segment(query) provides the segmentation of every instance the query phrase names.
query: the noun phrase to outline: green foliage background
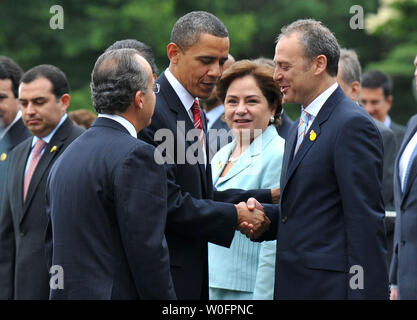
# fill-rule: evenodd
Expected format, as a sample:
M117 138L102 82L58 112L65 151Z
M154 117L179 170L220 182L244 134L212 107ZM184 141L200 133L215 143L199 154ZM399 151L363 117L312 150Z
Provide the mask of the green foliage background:
M214 13L223 21L229 30L231 42L230 52L238 59L264 57L272 58L274 53L274 43L281 27L299 18L312 18L323 21L335 34L341 46L357 50L363 69L378 68L392 75L394 82L394 105L391 116L398 122L405 124L410 116L416 112L416 102L413 96L411 82L414 69L412 63L417 51L417 0L398 0L393 4L402 13L401 17L383 26L372 35L363 30L353 30L348 26L353 15L349 11L352 5L359 5L363 7L365 14L375 13L381 5L378 0L310 0L306 1L292 0L260 0L254 1L232 0L99 0L93 1L71 0L0 0L0 55L10 56L25 69L43 63L54 64L63 70L67 75L72 88L72 97L71 110L82 108L92 109L89 88L90 75L96 59L109 45L118 40L132 38L145 42L153 48L160 73L167 67L166 46L169 42L171 29L176 20L185 13L195 10L204 10ZM53 15L49 9L56 4L64 8L64 30L52 30L48 24ZM286 110L294 119L298 117L299 107L287 106Z

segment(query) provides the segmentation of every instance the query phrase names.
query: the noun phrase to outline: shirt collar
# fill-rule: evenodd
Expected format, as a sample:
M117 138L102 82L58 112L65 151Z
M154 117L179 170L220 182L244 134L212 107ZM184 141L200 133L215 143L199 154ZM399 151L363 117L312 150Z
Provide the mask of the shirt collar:
M41 139L48 144L49 144L54 135L59 128L67 118L68 117L66 113L65 113L58 124L47 136L43 137L39 138L41 137L34 136L32 142L32 148L36 143L37 141Z
M123 126L129 133L129 134L135 138L137 138L137 133L135 128L133 125L133 124L123 117L119 115L102 114L98 114L98 117L101 117L111 119L117 122Z
M384 123L388 128L390 128L392 120L391 119L389 115L387 115L385 120Z
M4 130L0 132L0 140L4 137L14 124L22 117L22 113L19 109L14 119Z
M168 67L165 71L165 75L168 81L171 85L187 111L188 113L189 111L193 105L195 99L184 87L172 73L169 69Z
M206 113L207 118L209 122L208 123L208 127L210 128L214 123L224 112L224 105L222 104L218 106Z
M309 115L313 117L313 119L316 117L326 101L337 88L338 86L337 82L333 84L323 92L317 97L305 108L304 109Z

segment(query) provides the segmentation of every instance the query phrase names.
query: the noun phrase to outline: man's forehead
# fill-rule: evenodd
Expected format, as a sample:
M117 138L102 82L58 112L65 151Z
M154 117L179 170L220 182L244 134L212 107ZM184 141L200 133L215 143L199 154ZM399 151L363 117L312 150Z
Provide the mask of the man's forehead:
M50 80L44 77L39 77L28 83L24 83L22 82L19 86L19 95L22 93L32 92L36 92L37 95L41 94L43 95L52 94L52 84Z

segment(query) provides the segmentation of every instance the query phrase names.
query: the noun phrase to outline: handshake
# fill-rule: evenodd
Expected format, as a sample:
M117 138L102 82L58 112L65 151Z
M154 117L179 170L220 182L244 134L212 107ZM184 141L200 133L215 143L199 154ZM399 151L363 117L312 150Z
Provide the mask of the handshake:
M243 234L252 239L257 239L268 229L271 222L264 212L264 208L262 206L257 200L253 198L249 198L247 202L248 203L242 202L235 206L238 213L238 225L237 229Z

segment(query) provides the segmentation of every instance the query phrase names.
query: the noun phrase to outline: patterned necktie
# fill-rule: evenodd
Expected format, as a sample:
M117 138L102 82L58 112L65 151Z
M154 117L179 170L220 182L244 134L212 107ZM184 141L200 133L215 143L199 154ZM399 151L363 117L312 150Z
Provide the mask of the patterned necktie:
M305 136L309 118L309 114L303 109L302 110L298 127L297 137L297 141L294 153L294 157L297 152L303 140L304 136Z
M413 161L417 154L417 143L412 153L409 161L407 165L407 169L406 170L404 180L403 189L402 191L404 192L406 188L407 184L408 177L412 167Z
M191 109L193 114L194 129L198 130L198 136L202 150L202 154L199 153L199 161L203 161L205 164L205 134L203 128L201 114L201 110L200 105L197 99L195 99L193 105Z
M195 99L193 105L191 109L193 114L194 126L195 129L201 129L203 128L202 124L201 113L201 109L199 103L197 99Z
M27 193L30 183L32 177L38 163L41 157L41 153L46 144L46 142L40 139L36 142L32 153L32 157L27 171L25 175L24 182L24 196L23 200L25 201L26 199Z

